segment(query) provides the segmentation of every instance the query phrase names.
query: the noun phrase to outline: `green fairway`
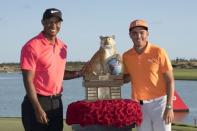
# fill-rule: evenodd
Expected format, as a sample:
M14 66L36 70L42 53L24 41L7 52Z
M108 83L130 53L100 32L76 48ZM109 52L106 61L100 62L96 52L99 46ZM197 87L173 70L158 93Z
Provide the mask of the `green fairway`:
M22 131L24 130L22 125L21 120L20 118L0 118L0 131ZM173 124L173 128L172 126L173 130L171 131L197 131L197 127L191 126L192 125L178 124ZM70 131L72 130L71 127L65 124L64 126L64 130L62 131ZM136 131L136 129L131 130L134 131Z
M0 131L24 131L21 120L20 118L0 118ZM71 131L71 127L65 124L64 126L64 130L62 131Z
M177 80L197 80L197 69L174 69L174 78Z

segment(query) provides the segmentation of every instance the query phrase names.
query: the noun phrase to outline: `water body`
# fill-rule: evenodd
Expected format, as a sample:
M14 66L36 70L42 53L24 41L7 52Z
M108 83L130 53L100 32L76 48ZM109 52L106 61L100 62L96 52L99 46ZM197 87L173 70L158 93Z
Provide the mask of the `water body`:
M0 117L20 117L21 115L21 103L23 99L25 92L22 81L22 75L19 73L0 73ZM197 99L197 81L178 81L178 79L175 83L176 90L180 96L188 106L190 111L189 113L175 113L175 122L190 124L194 124L194 119L197 119L197 102L195 102ZM81 78L77 79L64 81L63 85L64 85L63 97L62 98L64 106L64 115L65 117L67 106L71 103L79 100L83 100L85 97L85 91L83 86L82 85L82 79ZM130 98L130 94L131 90L130 88L130 84L125 84L122 88L122 97L125 98Z

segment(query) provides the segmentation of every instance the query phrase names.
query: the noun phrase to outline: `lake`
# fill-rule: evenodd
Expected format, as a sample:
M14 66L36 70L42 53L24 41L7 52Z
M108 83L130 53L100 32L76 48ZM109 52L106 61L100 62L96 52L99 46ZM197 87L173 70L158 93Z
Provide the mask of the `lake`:
M21 115L21 103L25 94L25 90L23 86L22 77L21 73L0 73L0 117L20 117ZM175 122L190 124L194 124L194 120L197 119L197 102L195 102L197 99L197 81L182 81L176 80L175 83L176 91L188 106L190 111L188 112L190 113L175 113ZM64 115L65 117L67 107L69 103L84 99L85 97L85 91L83 86L82 85L82 80L83 79L79 78L78 79L68 80L63 83L64 88L62 100L63 100L64 108ZM130 84L125 84L122 88L122 97L125 98L130 98Z

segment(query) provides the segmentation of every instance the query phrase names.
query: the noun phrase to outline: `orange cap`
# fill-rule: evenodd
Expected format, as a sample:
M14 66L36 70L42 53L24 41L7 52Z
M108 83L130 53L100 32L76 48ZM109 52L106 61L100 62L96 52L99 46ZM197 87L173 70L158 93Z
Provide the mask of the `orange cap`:
M135 27L144 27L148 29L148 23L147 25L146 21L142 20L135 20L131 22L130 25L129 30L130 30Z

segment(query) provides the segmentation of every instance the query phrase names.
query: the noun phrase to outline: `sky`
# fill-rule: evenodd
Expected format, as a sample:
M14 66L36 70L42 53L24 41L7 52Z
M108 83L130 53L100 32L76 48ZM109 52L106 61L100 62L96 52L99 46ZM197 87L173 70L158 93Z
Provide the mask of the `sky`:
M195 38L197 38L197 1L195 0L120 0L16 0L1 0L0 9L0 35L1 39L0 46L0 63L18 63L20 60L20 51L22 47L27 41L41 32L43 28L41 21L43 13L47 8L57 8L61 10L63 15L63 20L61 30L57 36L66 43L68 47L67 61L88 61L99 48L100 46L100 36L115 35L117 53L122 54L133 46L133 44L128 35L128 29L130 22L136 19L142 19L146 20L149 26L149 41L165 49L171 59L181 58L188 59L197 59L197 42Z

